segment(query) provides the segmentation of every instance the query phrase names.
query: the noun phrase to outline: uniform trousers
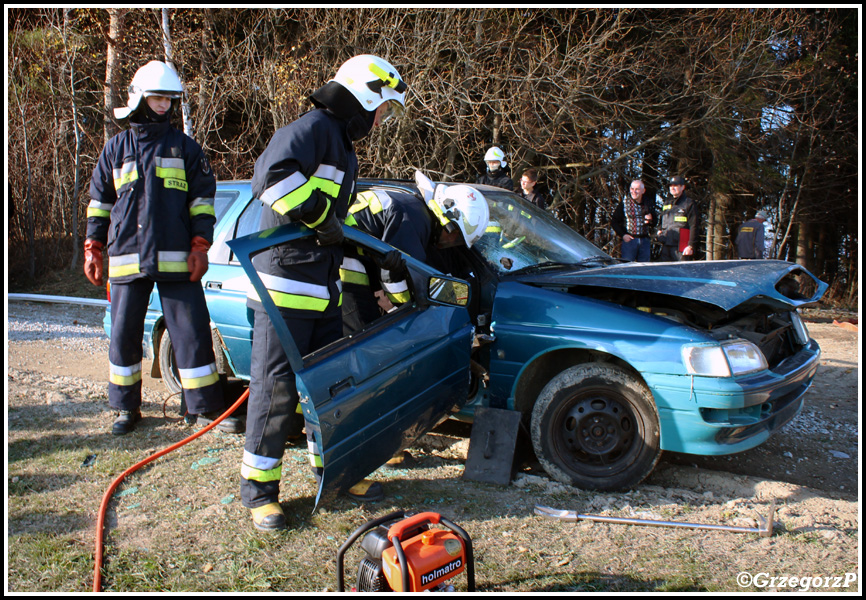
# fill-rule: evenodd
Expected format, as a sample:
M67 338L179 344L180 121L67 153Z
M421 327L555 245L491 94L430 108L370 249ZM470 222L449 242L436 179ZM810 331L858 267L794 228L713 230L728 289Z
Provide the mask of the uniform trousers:
M148 278L138 278L127 282L111 284L111 317L109 403L112 409L134 411L141 407L141 366L143 354L142 345L145 319L150 295L156 282L167 330L172 342L172 346L183 389L184 400L190 414L199 414L224 409L223 391L216 368L210 325L210 318L201 283L186 281L155 281Z
M281 464L286 442L290 436L299 434L304 419L298 413L298 396L294 373L267 313L262 309L249 309L253 314L253 328L250 391L248 402L245 445L241 481L242 504L248 508L254 508L278 501ZM299 352L303 356L341 338L343 334L343 321L337 311L331 316L320 318L293 318L282 313ZM314 475L321 475L321 463L310 427L307 427L307 439Z

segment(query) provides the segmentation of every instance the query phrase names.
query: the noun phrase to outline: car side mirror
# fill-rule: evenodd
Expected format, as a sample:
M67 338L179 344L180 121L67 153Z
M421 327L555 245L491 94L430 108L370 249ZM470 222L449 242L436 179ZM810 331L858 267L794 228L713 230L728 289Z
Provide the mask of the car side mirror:
M469 286L465 281L449 279L441 277L430 277L428 284L428 299L439 303L460 306L467 306L469 301Z

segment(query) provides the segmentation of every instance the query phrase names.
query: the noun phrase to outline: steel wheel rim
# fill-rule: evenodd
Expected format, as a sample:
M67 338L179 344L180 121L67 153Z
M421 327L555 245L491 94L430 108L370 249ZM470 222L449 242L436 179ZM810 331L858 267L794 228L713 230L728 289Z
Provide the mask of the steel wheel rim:
M557 454L567 468L583 475L610 475L620 472L632 464L639 451L642 437L643 423L629 403L605 391L587 390L564 402L553 417L548 428L551 440Z

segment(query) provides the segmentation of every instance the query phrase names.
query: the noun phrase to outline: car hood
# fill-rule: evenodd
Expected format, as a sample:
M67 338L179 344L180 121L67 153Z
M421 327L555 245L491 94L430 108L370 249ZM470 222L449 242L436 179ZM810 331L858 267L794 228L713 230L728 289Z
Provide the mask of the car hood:
M563 267L557 270L541 273L515 274L514 279L530 285L609 288L660 294L693 300L713 305L729 311L735 308L761 305L783 310L789 310L819 301L828 286L799 265L778 260L732 260L728 261L708 261L657 263L630 263L598 268Z

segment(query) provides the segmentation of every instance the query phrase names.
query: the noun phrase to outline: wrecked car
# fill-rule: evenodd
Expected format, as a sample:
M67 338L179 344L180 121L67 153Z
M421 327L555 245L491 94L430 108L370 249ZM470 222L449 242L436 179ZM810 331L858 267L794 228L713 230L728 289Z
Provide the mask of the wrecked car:
M510 191L477 185L490 204L491 224L483 238L464 251L469 270L455 275L443 274L405 255L411 277L412 299L359 331L307 356L300 356L250 264L250 257L264 248L313 233L297 224L257 233L261 203L252 197L249 182L219 182L216 202L218 220L204 283L220 372L233 377L249 379L251 319L244 302L250 286L256 289L281 333L281 341L295 369L305 418L314 431L326 466L321 490L336 491L354 484L446 417L470 419L479 406L519 411L539 461L553 479L585 489L617 491L634 487L650 474L663 451L704 455L732 454L756 447L797 415L819 364L820 350L796 309L819 301L828 286L799 265L775 260L624 263L609 256L574 231ZM170 391L181 390L155 292L146 321L145 347L153 362L153 376L162 377ZM382 255L393 248L355 229L344 227L347 241L374 255ZM357 188L419 193L414 183L386 180L360 180Z

